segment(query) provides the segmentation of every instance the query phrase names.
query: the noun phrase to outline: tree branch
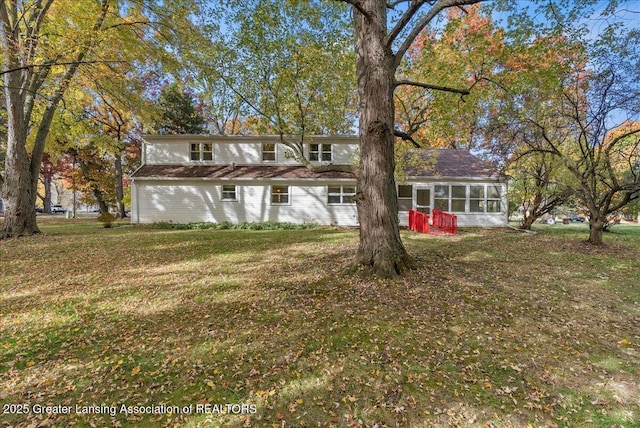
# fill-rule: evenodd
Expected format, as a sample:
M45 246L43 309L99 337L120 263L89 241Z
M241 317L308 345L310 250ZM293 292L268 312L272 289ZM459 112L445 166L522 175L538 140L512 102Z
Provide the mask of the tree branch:
M421 0L417 1L412 1L411 4L387 36L385 42L386 46L390 47L402 31L408 24L417 12L426 2L426 0ZM390 6L393 7L402 2L397 1Z
M17 71L25 70L35 68L45 68L55 66L81 65L94 64L99 64L121 63L124 61L112 60L94 60L90 61L79 61L57 62L50 62L42 64L34 64L17 67L11 69L5 70L0 71L0 76L6 74L11 73Z
M416 82L408 80L403 80L399 81L396 81L395 86L399 86L404 85L420 87L427 89L455 93L463 95L469 95L470 91L467 89L460 89L437 85L428 84L420 82Z
M371 14L365 9L362 6L358 0L334 0L337 1L342 1L342 2L350 4L355 9L366 18L370 20L371 18Z
M395 66L399 65L402 59L413 43L418 36L424 29L439 13L445 9L456 6L471 5L481 2L483 0L438 0L422 19L415 25L394 56ZM386 45L390 48L400 33L406 26L418 11L426 2L426 0L419 0L412 4L412 5L398 22L393 30L389 34L386 39Z
M415 141L412 136L407 133L404 132L397 129L394 129L394 135L397 137L401 138L402 140L411 142L414 146L416 148L420 148L422 147L419 143Z

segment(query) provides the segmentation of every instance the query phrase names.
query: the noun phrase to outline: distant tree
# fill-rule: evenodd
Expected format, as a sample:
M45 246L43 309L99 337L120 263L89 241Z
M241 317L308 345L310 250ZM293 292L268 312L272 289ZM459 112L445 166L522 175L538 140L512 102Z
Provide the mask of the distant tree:
M526 230L530 230L534 222L546 214L549 214L569 201L573 193L571 188L566 181L566 173L563 177L564 170L560 159L548 153L536 153L527 155L510 162L506 171L512 180L508 196L509 200L523 210L523 218L519 228Z
M309 161L306 148L310 136L320 134L344 134L353 132L355 113L355 78L351 35L349 31L348 7L340 3L321 1L288 1L285 8L281 0L255 1L229 1L234 6L227 11L226 21L235 23L223 32L213 31L215 48L190 57L197 75L192 77L193 82L200 84L211 101L209 110L215 120L215 131L219 133L235 133L240 126L243 132L279 135L281 144L287 147L289 155L315 171L352 168L344 165L320 165Z
M621 67L625 61L636 61L629 54L626 60L620 59L614 63L598 63L596 59L580 64L562 80L558 98L544 106L536 115L524 115L521 119L524 125L534 130L535 137L525 141L524 155L537 156L544 154L556 157L566 171L563 184L570 189L579 204L585 207L589 217L590 233L588 241L597 245L603 244L602 234L608 223L609 216L619 211L631 202L640 198L640 122L629 120L639 115L640 85L634 72L622 72Z
M0 184L6 204L4 222L0 239L39 233L35 212L35 204L42 158L54 117L66 91L75 85L78 72L95 64L121 61L119 55L112 56L112 52L126 52L139 58L153 50L162 50L166 55L165 42L172 42L174 29L198 11L196 0L178 0L170 3L103 0L98 1L78 0L26 0L0 2L0 48L2 56L5 101L7 116L7 146L4 172L0 176Z
M502 93L494 81L504 81L510 71L506 64L508 47L504 37L504 31L496 26L488 13L477 4L464 8L454 8L446 11L447 21L441 29L433 29L424 32L417 37L398 69L397 79L408 82L428 82L433 85L433 89L401 84L394 92L396 116L396 136L422 147L476 148L487 116L496 112L495 107ZM446 87L472 88L469 94L435 90L437 86Z
M193 94L177 83L172 83L163 89L157 102L159 112L159 116L152 126L156 129L159 134L202 134L206 132L204 124L204 119L201 112L197 109Z

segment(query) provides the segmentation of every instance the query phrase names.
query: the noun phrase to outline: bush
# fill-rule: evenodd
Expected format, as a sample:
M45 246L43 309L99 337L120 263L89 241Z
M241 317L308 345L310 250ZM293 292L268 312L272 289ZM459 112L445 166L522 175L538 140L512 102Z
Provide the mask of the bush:
M104 227L106 228L110 228L113 222L116 218L111 213L107 212L108 213L103 213L99 216L97 220L100 222L102 222Z
M194 223L185 223L159 222L153 223L150 227L155 229L172 230L206 230L210 229L219 230L296 230L313 229L319 225L310 223L304 224L300 224L284 222L258 222L248 223L248 222L236 224L226 221L221 223L198 222Z

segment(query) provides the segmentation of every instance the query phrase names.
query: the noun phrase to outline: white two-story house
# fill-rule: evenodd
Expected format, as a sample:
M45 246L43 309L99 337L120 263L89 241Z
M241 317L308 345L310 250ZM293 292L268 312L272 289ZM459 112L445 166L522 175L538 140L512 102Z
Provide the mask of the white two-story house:
M296 160L277 136L212 136L190 135L145 135L142 151L142 165L132 176L132 197L131 218L133 223L171 222L178 223L201 222L230 222L235 223L268 221L350 226L358 226L357 210L353 198L356 192L356 181L354 173L341 171L313 172ZM408 211L412 209L428 213L434 208L457 214L459 226L502 226L507 225L506 180L467 150L442 150L424 151L424 156L436 157L435 162L425 162L424 166L407 167L402 182L398 184L399 220L401 225L408 224ZM313 136L304 147L306 158L315 164L350 165L358 158L358 136Z

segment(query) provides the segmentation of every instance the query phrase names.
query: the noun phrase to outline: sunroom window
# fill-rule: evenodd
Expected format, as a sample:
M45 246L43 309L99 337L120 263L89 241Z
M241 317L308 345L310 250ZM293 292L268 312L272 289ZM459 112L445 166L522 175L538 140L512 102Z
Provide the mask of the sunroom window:
M398 211L410 211L413 207L413 185L398 185Z
M470 204L469 211L475 213L481 213L486 211L485 194L485 185L470 185Z
M465 212L466 196L466 186L462 185L451 185L451 212Z
M435 185L434 188L434 209L442 211L449 211L449 185Z
M501 186L495 185L487 185L487 212L492 213L497 213L501 212Z

